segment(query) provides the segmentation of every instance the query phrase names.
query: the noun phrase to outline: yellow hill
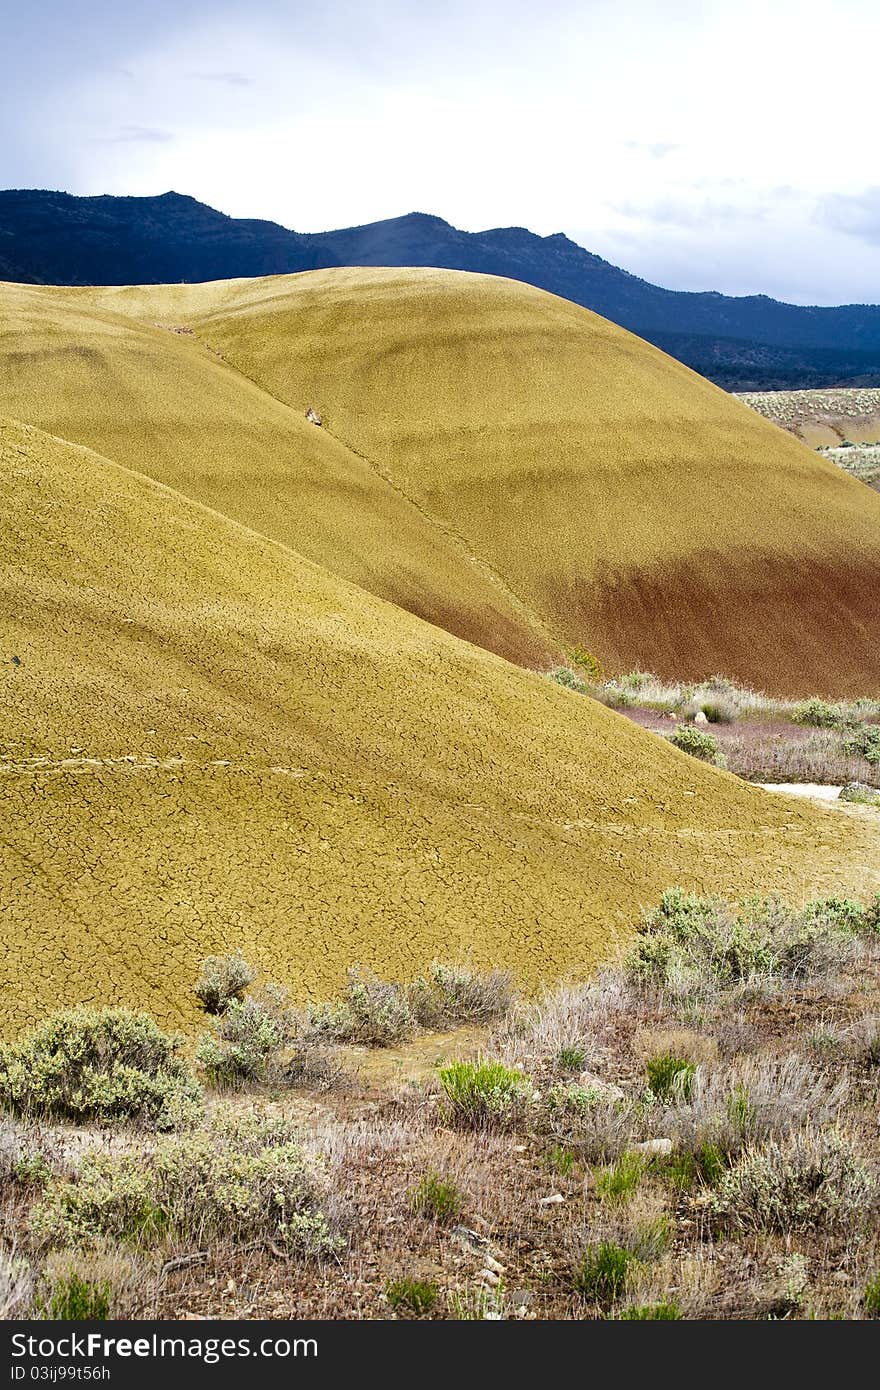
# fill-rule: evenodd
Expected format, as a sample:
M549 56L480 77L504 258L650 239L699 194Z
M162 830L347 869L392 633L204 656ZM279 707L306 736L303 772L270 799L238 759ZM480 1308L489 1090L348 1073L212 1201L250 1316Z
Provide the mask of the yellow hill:
M593 962L608 946L608 928L623 927L670 882L733 893L768 887L801 899L818 889L865 893L880 883L877 834L864 823L785 802L696 763L614 714L376 599L283 546L130 471L31 427L0 422L0 680L3 689L0 1016L7 1031L62 1003L84 1000L140 1004L167 1022L193 1023L188 990L204 953L240 947L302 996L330 992L353 962L404 975L468 949L478 963L506 961L532 981Z
M780 694L860 695L880 690L880 502L815 454L658 350L583 309L520 283L441 270L345 269L216 284L81 292L81 300L147 319L173 315L233 365L301 415L310 404L323 413L332 436L369 462L422 512L456 536L567 646L584 645L611 670L641 665L674 678L704 677L718 671Z
M869 695L880 689L880 501L809 450L653 347L575 305L516 282L440 270L344 269L212 284L75 290L0 286L0 410L99 451L285 544L386 599L524 665L547 666L576 645L593 651L610 671L641 665L680 680L720 672L779 694ZM323 413L325 429L306 423L310 405Z
M87 447L147 475L283 543L387 599L506 656L533 665L551 665L560 652L558 643L447 527L435 525L368 462L233 369L168 317L160 288L143 324L91 305L80 292L0 284L0 411Z

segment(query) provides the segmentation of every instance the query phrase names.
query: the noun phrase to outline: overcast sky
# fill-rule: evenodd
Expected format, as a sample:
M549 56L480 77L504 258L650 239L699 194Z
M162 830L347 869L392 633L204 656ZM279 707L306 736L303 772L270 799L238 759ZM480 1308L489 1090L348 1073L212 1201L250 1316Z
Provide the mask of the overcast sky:
M78 194L186 192L232 215L265 217L306 232L361 223L414 210L436 213L468 231L514 223L544 234L561 231L615 263L669 287L767 294L803 303L880 302L880 165L876 101L880 21L878 0L555 0L151 0L0 0L0 187L58 187Z

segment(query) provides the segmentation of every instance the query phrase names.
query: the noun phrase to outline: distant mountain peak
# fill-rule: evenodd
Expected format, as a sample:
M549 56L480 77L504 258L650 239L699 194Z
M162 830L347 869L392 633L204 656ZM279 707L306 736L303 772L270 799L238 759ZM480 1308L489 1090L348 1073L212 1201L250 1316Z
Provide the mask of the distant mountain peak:
M58 190L0 190L0 280L76 285L195 281L277 274L344 265L381 266L432 266L502 276L523 281L582 305L644 337L722 385L741 390L799 386L880 385L880 307L867 305L821 308L786 305L761 294L734 298L712 291L693 293L660 288L588 251L561 231L544 237L518 225L467 233L434 214L416 210L382 221L322 233L300 233L266 220L234 218L173 189L150 197L106 195L79 197Z

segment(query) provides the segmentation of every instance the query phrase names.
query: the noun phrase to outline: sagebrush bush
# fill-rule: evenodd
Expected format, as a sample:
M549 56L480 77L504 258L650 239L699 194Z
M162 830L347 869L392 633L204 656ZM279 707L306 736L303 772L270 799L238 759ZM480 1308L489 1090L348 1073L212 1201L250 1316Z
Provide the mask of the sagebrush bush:
M812 697L795 705L792 714L793 721L804 726L832 729L839 729L845 721L845 714L841 706L831 704L817 697Z
M480 971L463 966L451 966L434 961L428 977L417 979L407 992L409 1006L413 1015L421 1027L437 1031L465 1023L489 1022L506 1014L515 1002L516 994L510 972L503 970Z
M208 1124L181 1136L160 1140L149 1153L87 1152L74 1178L53 1180L30 1214L33 1234L47 1244L88 1247L106 1239L148 1246L163 1238L198 1245L215 1241L242 1244L265 1242L291 1253L320 1254L338 1248L323 1207L325 1185L321 1169L305 1155L297 1132L288 1121L257 1114L231 1115L222 1111Z
M726 1171L712 1197L711 1207L721 1225L752 1232L776 1231L785 1234L797 1231L860 1228L869 1218L876 1194L876 1182L853 1138L839 1129L817 1130L804 1129L784 1138L747 1148L733 1167Z
M203 1108L202 1090L181 1054L182 1039L162 1032L149 1016L121 1008L101 1009L81 1007L53 1015L16 1044L0 1048L0 1104L18 1114L97 1122L132 1120L160 1129L170 1129L196 1122Z
M240 1001L248 987L254 982L258 973L239 952L221 956L208 956L203 963L200 975L193 989L207 1013L222 1014L233 1001Z
M862 782L856 781L845 784L840 790L838 799L846 802L880 807L880 791Z
M286 992L279 985L267 984L258 994L241 999L231 999L225 1009L213 1021L213 1033L202 1037L197 1048L197 1058L214 1084L240 1085L278 1079L281 1052L291 1041L296 1031L296 1018L289 1006Z
M581 693L585 692L587 688L586 682L569 667L557 667L547 673L550 679L556 683L568 689Z
M847 731L842 741L842 748L845 753L863 757L869 764L874 765L880 764L880 725L874 724L861 724Z
M439 1079L448 1104L451 1119L465 1127L502 1126L514 1124L534 1098L534 1088L526 1076L495 1061L481 1061L477 1062L457 1061L439 1069Z
M726 766L724 756L720 751L716 736L687 724L681 724L670 737L670 742L677 748L700 760L722 768Z
M410 1004L406 987L356 970L350 970L345 998L335 1003L314 1007L310 1011L311 1028L315 1033L340 1042L378 1047L389 1046L408 1038L416 1031L417 1021Z
M422 1216L439 1224L446 1224L460 1216L464 1205L464 1198L453 1180L443 1178L433 1171L423 1175L410 1194L410 1207L414 1214Z
M833 974L857 959L861 951L858 934L872 925L874 908L866 909L842 899L821 899L798 913L775 900L756 900L737 908L712 898L702 898L677 888L665 891L658 907L645 915L637 940L625 959L625 971L633 983L665 990L677 995L725 989L754 980L797 981Z
M512 976L505 970L480 971L461 965L449 965L435 961L427 977L420 977L409 985L388 981L356 970L350 971L346 996L340 1001L310 1009L311 1031L337 1041L370 1046L390 1046L411 1036L419 1029L439 1031L465 1023L486 1022L504 1015L511 1009L516 997Z

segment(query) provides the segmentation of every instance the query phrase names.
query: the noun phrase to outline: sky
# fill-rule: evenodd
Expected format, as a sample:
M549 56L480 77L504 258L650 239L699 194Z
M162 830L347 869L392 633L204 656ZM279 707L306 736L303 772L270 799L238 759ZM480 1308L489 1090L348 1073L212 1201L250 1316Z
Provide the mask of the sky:
M185 192L234 216L267 218L301 231L320 231L418 211L437 214L467 231L516 224L546 236L560 231L616 264L670 288L765 294L799 303L880 302L880 161L877 157L876 72L880 41L880 6L872 0L582 0L188 0L0 0L3 81L0 85L0 187L48 187L80 194Z

